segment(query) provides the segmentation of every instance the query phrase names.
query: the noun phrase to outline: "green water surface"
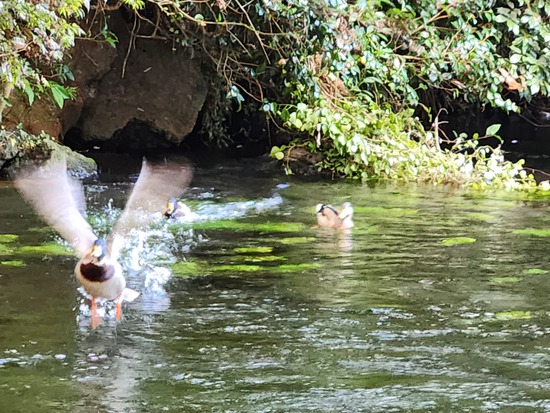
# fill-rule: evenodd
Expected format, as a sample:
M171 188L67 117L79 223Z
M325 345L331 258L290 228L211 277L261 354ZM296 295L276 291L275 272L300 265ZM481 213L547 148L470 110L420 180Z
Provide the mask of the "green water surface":
M0 235L0 254L0 412L478 412L538 412L550 410L550 271L548 241L550 199L504 193L481 193L429 187L371 187L342 182L314 183L260 173L244 181L236 181L227 173L216 168L197 172L188 196L197 210L204 204L254 200L277 192L283 199L279 207L228 220L221 216L193 224L177 224L160 229L144 252L147 261L174 274L161 290L149 288L141 269L128 269L128 283L143 293L134 303L125 304L123 319L117 323L107 316L100 327L92 331L86 312L87 301L78 293L73 271L75 260L6 182L0 185ZM106 230L110 224L100 218L112 197L115 210L123 205L128 182L93 182L86 187L89 210L96 229ZM314 205L321 201L339 205L350 200L356 207L355 228L347 233L315 229ZM236 167L231 174L251 173L248 166ZM289 183L287 188L275 189L279 183Z

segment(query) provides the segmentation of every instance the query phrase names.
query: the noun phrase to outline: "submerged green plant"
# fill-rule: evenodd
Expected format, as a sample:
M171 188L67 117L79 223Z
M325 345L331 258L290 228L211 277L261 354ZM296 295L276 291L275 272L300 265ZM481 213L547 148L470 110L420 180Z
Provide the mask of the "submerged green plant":
M246 262L254 262L252 263L266 262L283 261L287 260L287 258L282 256L268 255L262 255L246 256L242 255L244 256L239 256L239 258Z
M3 255L12 255L15 249L13 246L6 245L4 244L0 244L0 256Z
M195 229L200 230L217 230L221 231L225 230L244 231L267 233L301 232L308 227L302 223L292 222L280 222L260 223L246 222L226 219L228 220L206 221L189 224L182 224L174 225L175 228L180 228L182 225L187 226L191 226Z
M223 265L212 266L211 268L213 271L226 272L260 272L266 268L258 265L236 264L227 264Z
M22 254L39 255L56 255L73 256L74 254L71 250L64 246L58 243L54 242L50 242L40 245L28 246L24 246L18 249L17 252Z
M268 269L273 272L288 273L299 273L304 271L317 269L323 267L319 264L313 263L301 263L299 264L284 264L274 267L269 267Z
M19 236L15 234L0 234L0 243L10 243L14 242L18 240Z
M520 279L522 278L514 277L492 277L490 281L495 284L510 284L517 283L522 280Z
M283 238L277 239L278 242L289 245L302 244L313 242L317 239L313 237L285 237L287 238Z
M508 311L498 312L494 314L494 319L499 320L520 320L529 319L532 317L532 313L529 311L521 311L518 310L514 311Z
M532 275L541 275L546 274L550 271L537 268L532 268L524 271L525 274Z
M188 261L182 261L171 265L170 268L173 274L177 276L184 277L197 275L198 271L198 267L197 263Z
M467 237L453 237L451 238L446 238L441 241L443 245L448 246L460 245L464 244L475 243L476 239L475 238Z
M273 247L261 246L259 247L238 247L233 250L238 253L269 253L273 251Z
M19 260L10 260L6 261L0 261L0 264L5 266L18 267L25 267L26 265L27 264L23 261Z
M540 237L549 237L550 235L550 228L543 228L539 229L533 228L527 228L525 229L519 229L513 230L513 234Z

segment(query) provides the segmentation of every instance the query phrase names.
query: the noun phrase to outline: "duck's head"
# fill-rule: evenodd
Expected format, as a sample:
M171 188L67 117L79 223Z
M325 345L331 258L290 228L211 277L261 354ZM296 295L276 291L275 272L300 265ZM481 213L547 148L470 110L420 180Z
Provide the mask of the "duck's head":
M323 213L324 208L325 210L326 205L321 203L320 203L316 205L316 213L319 214Z
M177 200L173 197L168 200L165 212L164 211L164 215L168 218L172 217L175 212L176 212L177 208Z
M94 260L94 261L98 262L102 261L105 257L106 253L106 243L105 239L101 238L99 238L95 240L92 248L91 255Z

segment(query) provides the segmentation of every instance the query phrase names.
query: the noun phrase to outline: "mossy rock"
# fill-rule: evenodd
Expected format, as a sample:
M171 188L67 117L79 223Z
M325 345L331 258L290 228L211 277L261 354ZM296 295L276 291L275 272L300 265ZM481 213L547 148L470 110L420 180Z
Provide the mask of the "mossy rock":
M71 172L75 176L82 178L97 174L97 164L93 159L76 152L65 146L59 144L52 140L46 140L45 143L47 147L51 150L51 160L59 160L65 158L67 163L67 170Z

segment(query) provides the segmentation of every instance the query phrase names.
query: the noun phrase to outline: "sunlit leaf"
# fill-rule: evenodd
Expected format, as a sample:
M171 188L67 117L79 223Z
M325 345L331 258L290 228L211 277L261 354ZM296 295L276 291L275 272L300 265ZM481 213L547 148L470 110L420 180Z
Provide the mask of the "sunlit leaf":
M492 136L497 134L501 127L501 125L499 124L493 124L488 127L485 133L486 136Z

